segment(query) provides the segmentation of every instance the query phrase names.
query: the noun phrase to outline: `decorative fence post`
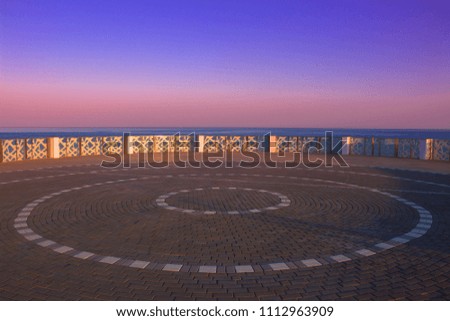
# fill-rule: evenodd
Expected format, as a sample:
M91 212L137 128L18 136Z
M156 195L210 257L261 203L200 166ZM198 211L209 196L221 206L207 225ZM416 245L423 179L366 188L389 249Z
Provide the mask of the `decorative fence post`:
M269 152L272 153L276 153L277 151L277 136L271 135L269 137Z
M199 153L203 153L204 152L205 136L203 135L199 135L198 138L198 144L199 142L198 151Z
M341 149L342 155L350 155L351 145L351 137L342 137L342 151Z
M123 145L124 155L129 155L133 154L133 143L132 138L129 133L124 133L123 138Z
M59 141L59 137L51 137L47 138L47 146L48 158L56 158L54 159L60 158L60 152Z
M433 139L424 139L419 141L419 159L426 160L432 160L433 158Z

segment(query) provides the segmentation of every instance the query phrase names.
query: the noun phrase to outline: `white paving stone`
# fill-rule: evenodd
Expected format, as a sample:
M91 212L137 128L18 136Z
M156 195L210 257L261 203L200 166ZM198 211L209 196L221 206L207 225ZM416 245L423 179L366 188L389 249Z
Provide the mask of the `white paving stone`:
M74 257L81 259L86 259L93 256L94 254L94 253L83 251L80 252L74 255Z
M383 249L390 249L394 247L394 245L386 243L377 243L379 244L375 244L375 246L380 248Z
M121 259L117 257L107 256L103 258L98 262L100 262L109 264L113 264L120 260Z
M178 264L166 264L163 269L163 271L178 272L179 272L182 267L182 265Z
M57 244L53 241L49 240L45 240L36 244L40 245L38 246L46 247L50 246L54 244Z
M276 271L281 270L286 270L290 268L284 263L272 263L268 265L272 268L272 270Z
M394 237L396 238L391 238L393 239L389 240L397 243L401 243L403 244L409 242L409 239L401 237Z
M150 263L151 262L136 260L130 265L130 267L143 269L147 267Z
M29 225L25 223L17 223L15 224L14 225L14 226L16 229L25 228Z
M235 268L236 273L251 273L255 271L251 265L236 265Z
M29 235L24 235L24 239L25 238L30 241L34 241L41 238L42 237L36 234L31 234Z
M320 266L323 264L318 261L314 259L308 259L306 260L302 260L301 263L308 267L315 267Z
M376 254L376 253L368 249L363 249L355 251L357 253L364 256L370 256Z
M34 231L28 228L25 228L17 230L18 233L23 235L25 234L29 234L34 233Z
M429 229L429 227L432 225L428 223L421 223L417 225L416 224L416 228Z
M70 251L74 249L73 248L66 246L61 246L59 247L54 249L55 252L61 253L65 253Z
M350 261L352 259L346 256L341 254L338 255L336 255L329 257L332 259L337 262L341 263L342 262Z

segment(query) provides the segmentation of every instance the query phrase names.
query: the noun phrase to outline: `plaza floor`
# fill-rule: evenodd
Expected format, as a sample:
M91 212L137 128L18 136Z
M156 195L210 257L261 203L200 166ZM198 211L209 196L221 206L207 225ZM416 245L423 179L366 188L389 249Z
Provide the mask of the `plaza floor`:
M135 157L130 168L100 168L101 156L68 159L44 160L0 164L0 299L6 300L450 300L450 164L446 162L357 157L346 157L351 167L289 168L268 168L262 165L255 168L159 168L137 168Z

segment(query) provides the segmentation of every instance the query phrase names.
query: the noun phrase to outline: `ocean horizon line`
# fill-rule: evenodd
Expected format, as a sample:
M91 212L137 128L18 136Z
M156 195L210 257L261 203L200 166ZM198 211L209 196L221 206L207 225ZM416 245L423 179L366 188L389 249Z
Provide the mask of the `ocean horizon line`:
M0 129L0 139L31 138L58 136L64 137L73 136L77 137L86 136L113 136L122 135L126 133L133 135L174 135L178 133L183 135L194 134L234 136L262 136L269 133L279 136L323 136L326 131L332 131L335 136L395 138L407 138L424 139L428 138L441 139L450 139L450 129L388 129L366 128L309 128L301 127L297 128L287 127L182 127L4 127Z

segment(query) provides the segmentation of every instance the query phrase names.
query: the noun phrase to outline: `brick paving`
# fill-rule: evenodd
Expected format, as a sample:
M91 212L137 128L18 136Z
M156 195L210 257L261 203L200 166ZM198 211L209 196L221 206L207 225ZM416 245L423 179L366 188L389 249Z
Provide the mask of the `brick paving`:
M135 168L104 169L99 167L100 158L90 157L77 159L34 161L0 165L0 299L9 300L348 300L450 300L450 180L442 163L418 162L420 171L414 171L410 161L382 159L382 163L362 166L366 158L358 157L350 168L293 169L243 168L196 169L192 168L141 169ZM406 243L384 249L374 247L420 226L418 211L414 207L382 194L351 187L354 185L390 193L431 212L432 225L425 235L412 238ZM15 220L27 204L48 195L62 192L35 205L26 220L26 227L15 227ZM46 239L37 243L26 239L18 230L28 228ZM157 199L163 195L168 205L188 211L173 211L158 205ZM289 200L288 206L271 209L283 200L277 193ZM404 162L410 171L398 170Z

